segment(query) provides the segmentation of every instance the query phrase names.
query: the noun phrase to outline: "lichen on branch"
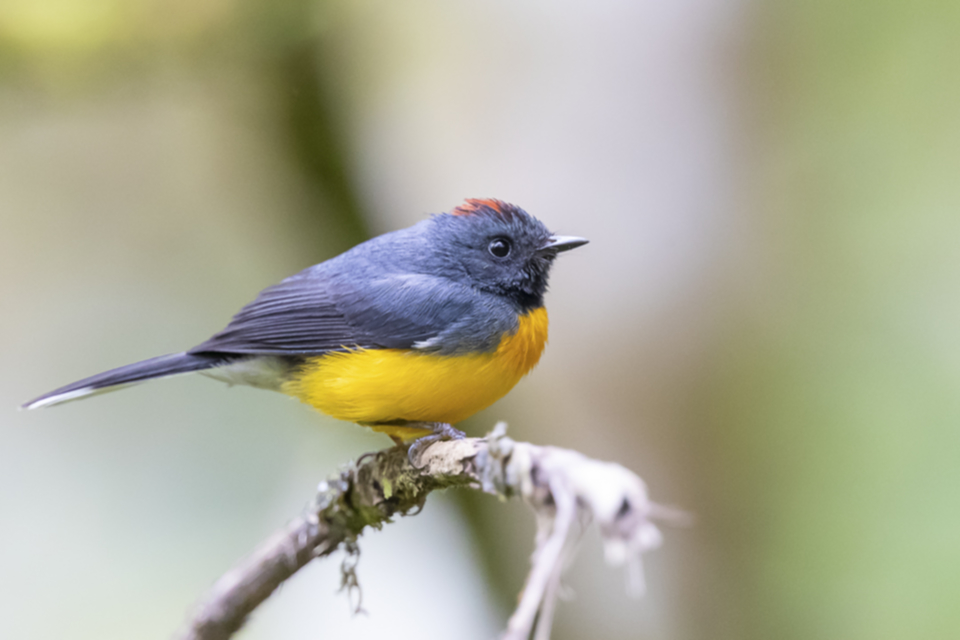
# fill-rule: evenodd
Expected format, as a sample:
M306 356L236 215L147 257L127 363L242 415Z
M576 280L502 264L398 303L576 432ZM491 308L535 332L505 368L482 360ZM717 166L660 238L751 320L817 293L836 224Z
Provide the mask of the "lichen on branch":
M344 547L355 556L357 539L366 527L380 528L395 516L419 512L431 491L456 486L474 488L506 498L519 497L536 512L538 530L531 568L519 605L502 636L503 640L526 640L537 625L535 640L548 640L562 572L575 551L578 527L592 521L598 524L609 563L629 565L631 593L642 594L641 554L660 545L661 535L651 518L676 517L678 513L649 501L643 480L620 465L593 460L575 451L516 442L506 436L506 426L501 422L485 437L436 442L416 454L411 462L404 447L396 447L364 456L342 470L337 477L320 483L316 496L304 513L265 541L248 557L218 580L178 638L182 640L225 640L242 627L248 616L282 583L310 561ZM355 574L344 585L351 590L356 586Z

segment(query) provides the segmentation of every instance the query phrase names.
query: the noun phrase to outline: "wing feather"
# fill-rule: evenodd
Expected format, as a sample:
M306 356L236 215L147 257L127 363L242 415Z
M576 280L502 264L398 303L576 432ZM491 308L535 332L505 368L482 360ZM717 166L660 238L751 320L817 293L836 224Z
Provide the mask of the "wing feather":
M233 353L271 355L312 355L345 348L374 346L364 332L352 325L338 308L324 279L294 276L261 292L255 300L241 309L224 329L190 351L190 353Z
M480 292L440 277L417 274L392 274L375 279L324 277L308 270L262 291L254 301L242 308L225 328L205 342L190 350L190 354L315 355L347 348L414 348L449 351L458 349L460 338L466 338L474 348L481 343L466 334L469 326L481 329L482 322L474 322L476 312L482 305ZM454 326L465 327L446 339L438 338ZM488 335L498 335L490 326L483 326ZM500 328L510 328L510 320L506 319Z

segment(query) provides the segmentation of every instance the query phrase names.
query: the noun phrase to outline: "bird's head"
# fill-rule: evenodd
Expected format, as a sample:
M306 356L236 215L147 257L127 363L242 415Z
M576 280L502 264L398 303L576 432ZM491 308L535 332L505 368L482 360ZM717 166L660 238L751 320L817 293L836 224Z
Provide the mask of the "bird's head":
M586 244L588 240L577 237L554 235L538 220L517 206L493 199L469 199L449 213L435 216L430 220L430 237L435 250L442 252L446 263L459 270L459 276L478 289L506 297L523 312L542 306L550 268L558 253Z

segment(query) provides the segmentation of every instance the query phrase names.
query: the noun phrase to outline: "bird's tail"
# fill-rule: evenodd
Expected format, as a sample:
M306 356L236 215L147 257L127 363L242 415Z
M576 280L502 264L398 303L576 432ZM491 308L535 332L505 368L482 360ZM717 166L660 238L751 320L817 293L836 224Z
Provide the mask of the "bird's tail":
M222 357L184 353L178 353L153 358L107 371L59 388L22 405L22 409L34 409L58 404L100 393L111 391L152 379L198 371L225 364Z

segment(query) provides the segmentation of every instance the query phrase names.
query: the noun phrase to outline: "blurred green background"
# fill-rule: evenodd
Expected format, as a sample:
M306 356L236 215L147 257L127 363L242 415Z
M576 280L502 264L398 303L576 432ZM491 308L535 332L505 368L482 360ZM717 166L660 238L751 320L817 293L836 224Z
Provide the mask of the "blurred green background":
M374 234L400 228L477 195L515 201L559 232L587 236L593 243L557 262L550 291L551 343L538 369L508 397L464 426L476 435L507 419L513 436L622 462L646 478L654 498L697 513L696 527L666 531L666 545L647 561L649 593L639 604L625 596L622 572L604 566L593 534L566 580L577 597L559 608L555 639L953 639L960 634L960 2L509 1L5 0L0 4L0 288L0 638L166 638L182 624L187 609L222 572L307 503L317 482L346 461L390 442L358 427L334 422L281 395L181 377L50 410L17 414L17 404L76 378L203 341L261 288ZM334 562L317 563L297 576L255 616L241 638L494 638L524 580L534 528L523 507L455 492L432 497L424 513L363 537L360 570L367 615L351 617Z

